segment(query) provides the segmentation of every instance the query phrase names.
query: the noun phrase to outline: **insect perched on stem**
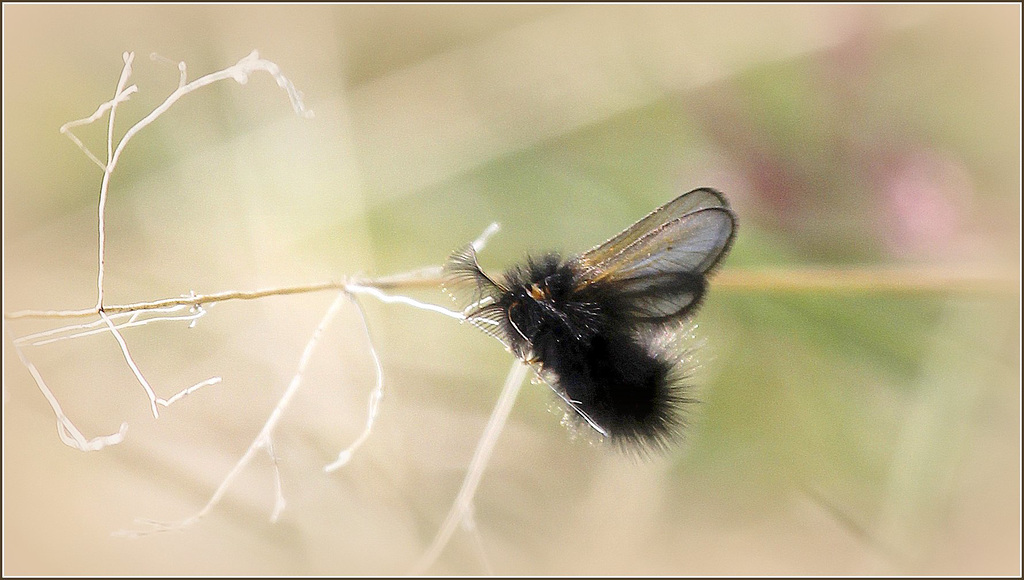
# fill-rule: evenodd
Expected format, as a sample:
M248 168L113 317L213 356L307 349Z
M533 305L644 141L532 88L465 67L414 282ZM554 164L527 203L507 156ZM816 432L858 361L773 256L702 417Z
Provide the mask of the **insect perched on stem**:
M688 401L680 364L685 355L676 339L686 320L698 307L708 287L707 276L727 253L735 236L736 217L722 194L706 187L685 193L661 207L611 239L585 253L565 260L553 252L511 268L501 278L492 278L481 270L472 244L452 254L446 265L447 280L455 287L467 284L475 285L474 301L465 312L468 321L505 344L512 353L532 366L566 404L575 418L624 448L664 450L682 428L682 408Z

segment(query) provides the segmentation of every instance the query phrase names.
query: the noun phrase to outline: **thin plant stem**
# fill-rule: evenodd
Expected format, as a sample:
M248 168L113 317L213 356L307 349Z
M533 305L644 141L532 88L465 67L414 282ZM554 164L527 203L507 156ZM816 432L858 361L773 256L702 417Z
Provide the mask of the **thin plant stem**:
M950 293L1011 296L1020 292L1020 274L992 271L969 271L935 268L821 268L725 270L716 274L712 282L713 291L740 292L781 292L796 293L819 292L850 293L896 293L901 294ZM403 275L366 280L332 281L251 291L230 291L208 294L200 294L118 305L104 306L102 310L109 315L185 305L196 306L231 300L251 300L265 297L318 292L329 290L345 290L355 293L375 294L374 290L407 289L439 287L443 280L435 267L419 271L423 275ZM6 320L53 318L69 318L97 316L100 310L93 308L73 310L21 310L4 314ZM392 296L393 301L405 300Z
M413 568L412 574L421 575L435 562L449 542L455 530L467 515L471 516L473 499L487 465L496 442L514 405L517 395L530 368L516 358L507 377L503 388L482 436L479 441L457 496L430 547Z
M221 500L234 481L260 450L265 450L270 453L276 469L276 459L271 448L273 434L286 409L303 382L306 370L314 352L325 330L335 317L347 297L346 293L340 293L327 310L306 345L301 356L295 373L288 387L281 397L262 428L243 455L222 481L204 507L191 516L177 522L168 523L151 520L140 520L149 529L118 532L118 535L137 536L158 532L181 529L194 524L209 514ZM284 505L279 485L275 483L277 490L274 509L271 516L272 521L278 517Z

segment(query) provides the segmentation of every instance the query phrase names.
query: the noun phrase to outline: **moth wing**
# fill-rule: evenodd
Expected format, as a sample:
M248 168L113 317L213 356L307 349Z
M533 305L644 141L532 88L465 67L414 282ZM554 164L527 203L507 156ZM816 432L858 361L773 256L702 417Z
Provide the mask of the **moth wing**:
M694 209L657 226L639 236L612 255L601 254L602 261L593 263L594 253L590 252L580 257L581 264L587 273L586 284L601 284L614 290L635 317L652 321L683 315L699 302L706 288L705 276L727 252L734 238L735 216L726 206L711 206ZM625 233L631 234L636 225Z
M710 208L729 208L728 202L721 193L711 188L699 188L683 194L655 210L619 234L583 254L583 258L589 263L596 266L607 260L615 257L627 247L645 235L661 226L695 211Z

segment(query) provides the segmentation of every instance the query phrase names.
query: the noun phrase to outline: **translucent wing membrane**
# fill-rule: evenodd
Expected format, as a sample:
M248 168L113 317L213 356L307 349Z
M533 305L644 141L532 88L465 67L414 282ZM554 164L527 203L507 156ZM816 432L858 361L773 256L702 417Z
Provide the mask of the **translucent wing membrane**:
M623 280L614 283L618 295L617 299L621 304L620 311L628 315L650 322L657 322L683 314L700 300L704 293L706 285L703 278L698 275L679 273L670 273Z
M583 258L591 265L596 266L617 256L620 252L646 234L670 222L702 209L721 208L728 210L729 206L723 195L717 191L709 188L699 188L683 194L652 212L616 236L583 254Z
M654 321L684 314L702 298L706 285L705 276L727 252L734 238L735 216L718 194L709 190L696 190L677 199L602 245L578 258L586 274L586 284L603 286L611 289L631 315ZM667 222L658 223L665 217L671 217ZM695 194L697 203L691 203Z
M597 264L590 263L590 253L581 256L588 267L597 266L592 279L613 280L629 280L669 273L686 273L703 275L713 267L729 248L733 237L734 219L732 212L724 208L711 208L698 210L659 226L641 236L609 259Z

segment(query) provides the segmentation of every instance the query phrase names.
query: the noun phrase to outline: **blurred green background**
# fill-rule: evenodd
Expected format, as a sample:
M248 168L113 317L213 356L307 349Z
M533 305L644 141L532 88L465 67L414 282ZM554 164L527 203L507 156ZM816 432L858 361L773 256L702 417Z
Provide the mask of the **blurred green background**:
M496 220L503 226L480 259L494 272L534 250L585 251L683 191L708 185L726 192L740 217L739 238L723 269L856 266L964 268L1020 277L1020 6L946 6L37 6L4 4L4 310L90 307L95 301L95 215L101 172L57 129L112 97L125 51L136 51L135 94L118 112L119 135L176 87L177 69L148 55L187 62L190 79L227 67L257 48L302 90L315 118L299 118L269 76L256 73L245 87L228 80L187 96L131 143L116 172L108 202L107 303L322 281L354 274L384 275L437 264ZM701 401L686 442L666 457L641 462L566 433L546 386L526 385L476 497L477 537L460 530L431 572L459 574L1020 574L1020 295L819 293L713 290L700 314L695 378ZM347 467L328 476L320 470L361 431L374 372L357 316L350 306L330 329L274 441L288 509L272 525L273 471L264 453L208 518L186 531L131 540L110 536L140 517L175 521L197 512L251 441L292 376L303 347L332 296L321 294L217 305L193 330L175 322L125 331L137 361L162 397L215 374L225 379L151 418L143 393L108 335L25 349L76 424L91 438L130 424L125 443L96 453L75 452L58 441L51 411L4 338L4 573L9 574L401 574L425 551L454 497L509 365L509 355L480 332L430 313L365 301L373 335L383 360L388 388L374 436ZM105 122L76 131L103 158ZM9 323L15 336L53 326L52 322ZM436 289L411 292L439 304L448 300Z

